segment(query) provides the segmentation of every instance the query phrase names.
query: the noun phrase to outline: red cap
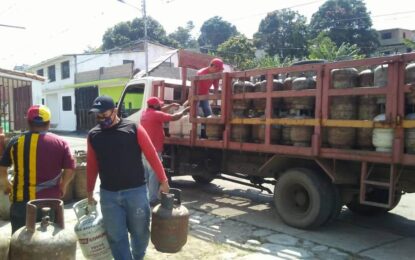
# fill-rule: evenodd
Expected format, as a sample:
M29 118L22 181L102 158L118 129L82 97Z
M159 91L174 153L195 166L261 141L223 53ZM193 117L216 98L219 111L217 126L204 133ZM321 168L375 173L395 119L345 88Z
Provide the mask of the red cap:
M222 60L218 58L214 58L210 63L210 65L213 65L220 70L223 70L224 68L223 64L224 64Z
M160 106L160 107L165 103L158 98L158 97L150 97L147 101L148 106Z

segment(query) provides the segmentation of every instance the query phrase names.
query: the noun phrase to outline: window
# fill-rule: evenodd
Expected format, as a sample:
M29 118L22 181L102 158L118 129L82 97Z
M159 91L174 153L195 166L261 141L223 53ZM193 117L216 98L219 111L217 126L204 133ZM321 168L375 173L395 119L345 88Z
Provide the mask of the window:
M36 73L36 74L40 76L44 76L44 70L42 69L38 69Z
M49 66L48 69L48 76L49 82L54 82L56 80L55 69L55 65L51 65L53 66Z
M403 32L403 38L406 39L406 34L407 33Z
M43 105L45 105L45 100L46 99L42 98L41 103Z
M381 38L384 40L393 38L392 37L392 33L390 32L385 32L387 33L382 33Z
M70 72L69 61L66 61L61 63L61 78L64 79L69 78L70 76Z
M123 60L123 64L134 64L134 60Z
M71 111L72 109L72 107L71 96L63 96L62 99L62 110L65 111Z

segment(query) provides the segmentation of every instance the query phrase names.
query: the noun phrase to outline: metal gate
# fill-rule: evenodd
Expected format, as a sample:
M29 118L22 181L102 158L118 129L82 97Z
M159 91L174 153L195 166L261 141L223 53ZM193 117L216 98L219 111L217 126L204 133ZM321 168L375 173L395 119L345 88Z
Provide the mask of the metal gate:
M14 130L22 130L27 128L26 115L28 109L32 103L32 91L31 82L27 81L19 81L18 86L13 88L13 97L14 103L13 101L14 117Z
M75 110L77 121L77 131L88 131L96 125L96 123L94 115L89 115L88 113L92 105L95 98L98 97L98 86L92 86L90 87L84 87L75 89Z

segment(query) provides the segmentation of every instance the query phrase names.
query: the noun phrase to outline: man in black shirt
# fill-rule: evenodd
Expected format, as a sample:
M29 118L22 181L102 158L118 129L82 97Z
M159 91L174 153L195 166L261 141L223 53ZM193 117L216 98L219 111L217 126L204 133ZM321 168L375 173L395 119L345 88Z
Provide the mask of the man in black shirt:
M169 192L169 185L162 165L155 149L144 128L131 121L119 118L112 98L105 96L101 96L95 99L93 107L90 111L96 113L98 125L91 129L88 135L87 166L87 187L89 203L95 203L93 192L98 172L101 181L100 192L100 201L104 224L113 256L116 260L143 259L148 245L150 232L149 231L150 209L147 194L147 185L145 185L144 171L141 154L143 153L153 168L160 182L160 192ZM132 253L130 249L130 242L128 237L130 233Z

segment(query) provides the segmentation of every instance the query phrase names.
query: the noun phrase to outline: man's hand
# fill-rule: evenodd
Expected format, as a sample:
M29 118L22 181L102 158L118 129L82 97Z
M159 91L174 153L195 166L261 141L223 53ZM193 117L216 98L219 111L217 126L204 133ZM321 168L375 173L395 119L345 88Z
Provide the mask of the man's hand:
M167 193L168 193L170 188L167 179L166 181L160 184L159 193L161 194L162 192Z
M93 192L88 192L87 198L88 200L88 204L92 205L96 205L97 203L98 202L94 199L93 194Z
M59 185L60 190L61 194L61 198L62 198L66 195L67 189L67 184L64 184L62 181Z
M184 109L182 113L184 114L188 112L189 110L190 112L190 106L189 106L185 108Z

